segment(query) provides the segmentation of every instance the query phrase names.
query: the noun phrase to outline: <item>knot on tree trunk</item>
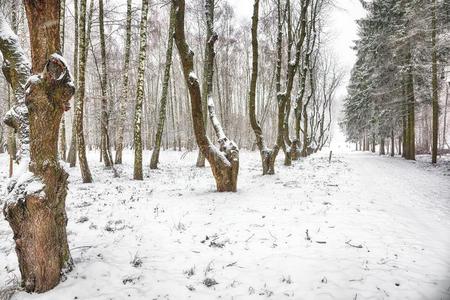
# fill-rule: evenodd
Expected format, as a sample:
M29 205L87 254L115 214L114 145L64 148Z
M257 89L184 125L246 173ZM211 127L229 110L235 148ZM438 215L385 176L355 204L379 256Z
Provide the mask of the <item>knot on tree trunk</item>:
M40 106L47 107L47 105L51 105L54 109L61 110L61 113L70 109L69 101L70 101L75 92L75 87L72 76L63 57L56 53L53 53L50 57L45 65L44 70L40 74L31 76L27 82L25 87L27 95L27 106L31 109L39 105ZM46 95L45 100L41 96L44 91ZM40 102L41 98L43 101Z

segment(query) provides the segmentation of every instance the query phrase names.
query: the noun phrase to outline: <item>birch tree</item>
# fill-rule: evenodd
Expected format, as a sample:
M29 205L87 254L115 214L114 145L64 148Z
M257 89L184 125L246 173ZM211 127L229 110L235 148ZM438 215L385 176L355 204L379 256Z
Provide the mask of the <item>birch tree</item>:
M131 49L131 20L132 22L131 0L127 0L126 34L125 49L123 72L122 87L120 99L119 114L118 120L119 120L117 127L118 127L117 140L116 145L115 164L122 164L122 156L124 140L124 125L126 117L126 105L128 100L129 80L129 69Z
M175 13L172 5L171 4L170 12L169 25L167 45L166 58L164 73L163 85L161 98L160 103L160 109L154 148L151 158L150 167L152 169L156 169L159 162L159 156L162 138L163 131L166 118L166 112L168 92L169 88L170 74L172 62L173 50L173 43L174 23Z
M74 101L74 106L77 107L78 97L77 89L78 89L78 68L79 60L78 62L79 52L79 38L78 34L79 30L79 15L78 0L73 0L74 6L74 25L75 29L74 36L74 44L73 63L74 73L73 71L76 86L77 88L75 94ZM77 134L76 127L77 118L77 114L75 113L72 120L71 141L67 158L68 164L69 162L70 167L75 167L77 158L77 142L76 138Z
M134 180L143 180L142 155L142 108L144 96L144 80L146 60L147 34L147 30L148 22L147 18L149 6L149 0L142 0L142 7L140 27L140 39L139 60L138 75L136 99L134 122L134 148L135 152L134 163Z
M110 168L113 163L110 151L110 143L108 130L109 126L108 101L107 89L108 85L107 63L106 50L105 32L104 25L104 7L103 0L99 0L99 24L100 34L101 56L101 63L102 67L101 82L100 81L102 98L101 105L101 145L100 149L102 158L106 168Z
M88 48L91 24L93 9L93 0L91 0L88 22L86 22L87 0L81 0L80 15L80 42L79 47L80 55L78 81L78 97L75 110L76 118L75 126L76 126L77 151L83 183L92 183L92 176L88 165L84 135L83 117L84 111L85 89L85 79Z

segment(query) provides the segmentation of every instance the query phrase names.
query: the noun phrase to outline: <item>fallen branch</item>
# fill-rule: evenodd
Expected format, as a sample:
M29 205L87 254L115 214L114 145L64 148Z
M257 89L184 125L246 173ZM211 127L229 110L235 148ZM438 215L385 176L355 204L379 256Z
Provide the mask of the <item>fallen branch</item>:
M363 248L363 246L361 244L357 245L351 244L351 240L347 240L349 241L345 242L346 244L352 247L357 248Z

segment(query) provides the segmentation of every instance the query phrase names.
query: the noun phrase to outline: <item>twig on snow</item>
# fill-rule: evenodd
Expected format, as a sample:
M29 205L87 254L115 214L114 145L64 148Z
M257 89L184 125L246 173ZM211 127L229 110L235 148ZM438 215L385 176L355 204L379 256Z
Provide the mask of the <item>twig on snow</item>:
M357 245L351 244L351 240L347 240L349 241L345 242L346 244L352 247L357 248L363 248L363 246L361 244Z
M245 241L245 242L249 242L255 235L254 233L246 240Z

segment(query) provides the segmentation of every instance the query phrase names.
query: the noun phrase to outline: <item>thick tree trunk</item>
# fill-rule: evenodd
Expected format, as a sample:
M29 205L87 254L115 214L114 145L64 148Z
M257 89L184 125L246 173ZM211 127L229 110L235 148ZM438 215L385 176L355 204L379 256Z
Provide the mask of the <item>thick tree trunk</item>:
M174 23L175 13L172 4L170 12L170 18L169 25L167 46L165 67L164 74L162 94L160 103L160 107L158 123L157 131L155 141L155 145L152 153L150 165L150 169L157 169L159 161L159 156L160 150L163 131L166 118L166 110L171 68L173 52L173 43Z
M131 20L132 22L131 0L127 0L127 16L126 31L125 54L123 72L122 86L122 90L120 100L119 115L118 130L116 146L115 164L122 164L122 156L124 144L124 125L126 117L126 106L128 99L129 69L131 49Z
M226 138L224 139L218 138L221 145L221 150L217 149L207 138L204 123L202 105L202 97L199 82L194 72L194 62L193 64L194 53L190 50L185 37L184 23L185 19L185 0L172 0L175 10L175 32L174 36L182 66L183 72L190 96L191 101L192 117L194 132L198 146L205 156L211 166L214 177L216 181L217 189L220 192L237 191L237 177L239 164L238 151L237 146L231 141ZM209 15L214 8L213 2L208 1L210 8L206 10ZM212 23L207 27L212 30ZM210 119L215 118L210 112Z
M134 123L134 148L135 152L134 165L134 180L143 180L142 157L142 135L141 131L142 115L142 109L144 94L144 80L146 60L147 31L148 20L147 19L149 3L149 0L142 0L142 12L140 26L140 39L139 62L138 75L136 99Z
M33 76L28 79L30 70L23 51L18 44L17 36L6 36L0 33L0 47L9 68L4 69L7 79L15 89L18 102L17 108L22 108L11 118L6 118L6 123L19 130L22 147L22 173L12 179L8 187L8 193L4 209L4 213L13 231L22 279L22 284L27 292L45 292L57 285L64 271L70 270L72 263L67 241L66 228L67 219L65 211L65 199L67 191L67 173L60 167L58 157L58 135L61 118L65 110L69 109L69 102L75 90L69 70L63 58L54 52L60 51L59 23L60 19L60 4L59 0L39 1L24 0L30 33ZM4 48L3 37L8 40L8 45L15 48L13 55ZM10 77L11 72L15 72L19 76ZM0 14L0 22L4 23L4 17ZM23 88L27 89L26 100ZM28 146L29 141L31 147L28 153ZM0 28L4 28L5 24L1 24Z

